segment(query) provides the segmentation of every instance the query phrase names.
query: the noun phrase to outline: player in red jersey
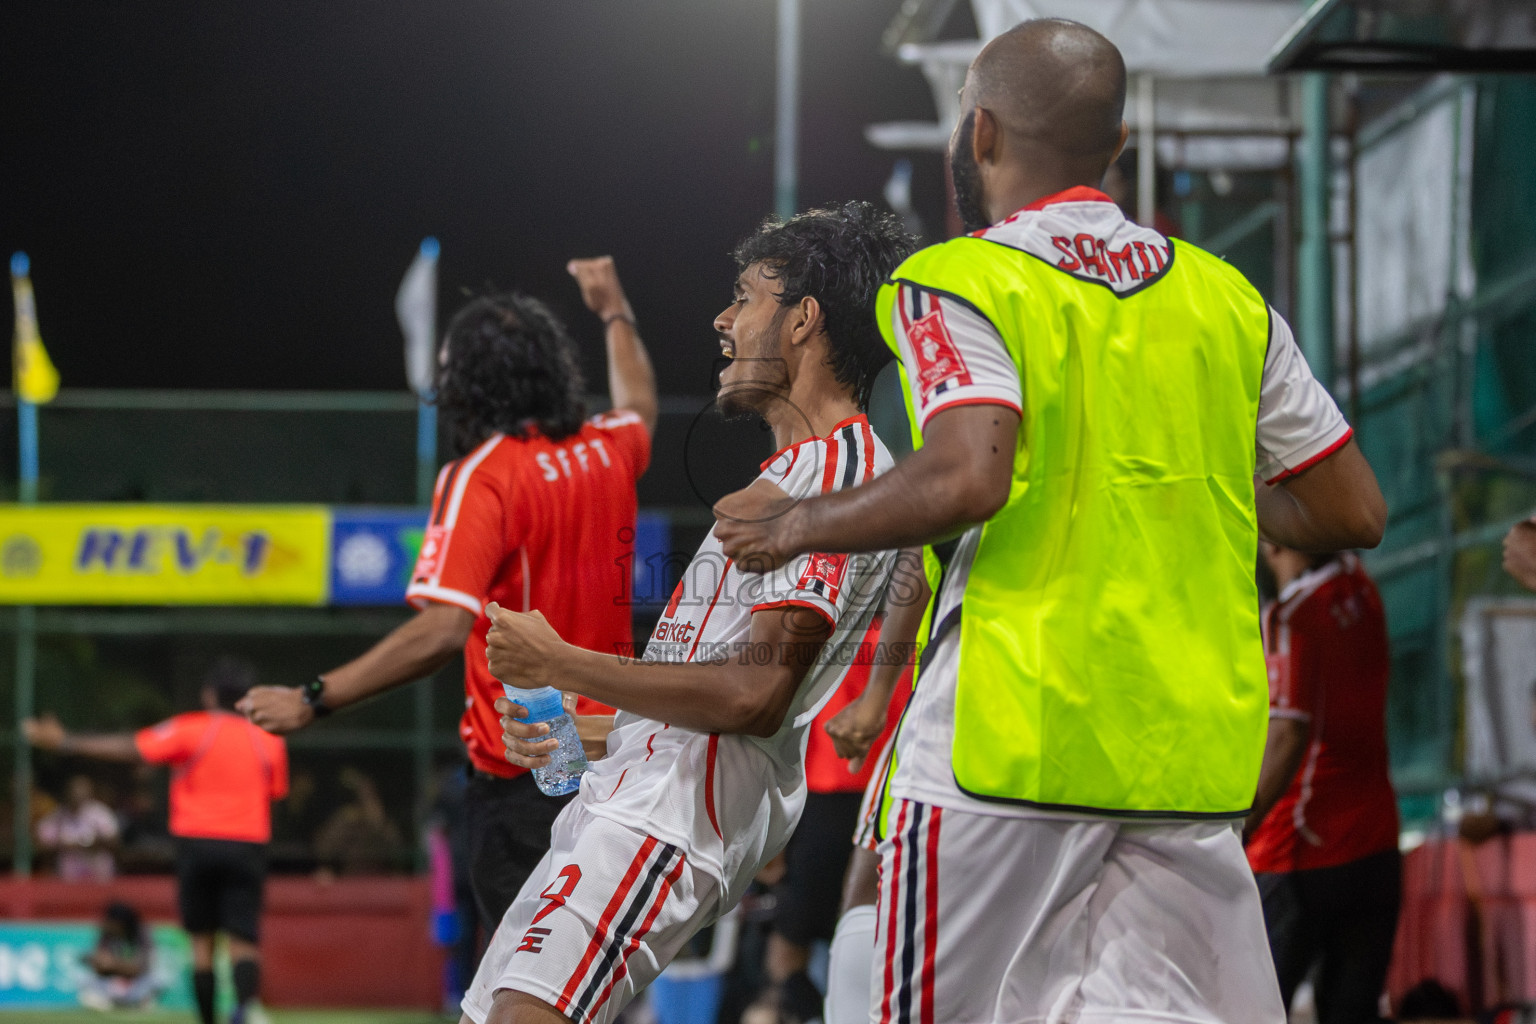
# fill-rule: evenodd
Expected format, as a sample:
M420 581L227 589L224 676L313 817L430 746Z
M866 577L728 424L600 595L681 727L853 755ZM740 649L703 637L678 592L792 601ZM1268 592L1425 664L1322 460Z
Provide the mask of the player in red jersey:
M1257 875L1268 935L1282 994L1287 1006L1298 983L1317 965L1317 1014L1320 1023L1375 1020L1395 935L1400 895L1397 801L1388 775L1385 710L1390 663L1385 616L1378 591L1354 554L1311 555L1265 543L1262 551L1281 588L1279 598L1265 609L1262 621L1271 692L1271 719L1255 804L1245 824L1248 859Z
M606 653L630 650L633 642L628 582L621 567L630 563L636 512L635 482L647 466L657 411L654 375L611 258L569 263L587 306L605 322L612 413L584 419L583 384L565 327L539 301L517 294L476 299L454 316L442 347L436 401L459 455L438 476L431 517L406 599L420 612L359 657L299 687L258 687L240 706L252 721L276 734L308 725L316 716L433 673L464 651L466 707L459 726L472 770L468 788L470 879L486 934L491 932L549 845L549 826L568 799L544 797L527 771L504 760L494 700L502 691L485 666L486 605L541 612L574 645ZM608 708L583 700L579 710L599 723Z

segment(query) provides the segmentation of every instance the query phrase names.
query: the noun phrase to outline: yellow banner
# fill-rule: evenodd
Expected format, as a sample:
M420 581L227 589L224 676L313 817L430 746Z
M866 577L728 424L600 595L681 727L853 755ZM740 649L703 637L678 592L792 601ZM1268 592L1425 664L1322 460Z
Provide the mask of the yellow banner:
M0 604L261 604L320 605L327 597L330 514L324 506L116 505L0 505Z

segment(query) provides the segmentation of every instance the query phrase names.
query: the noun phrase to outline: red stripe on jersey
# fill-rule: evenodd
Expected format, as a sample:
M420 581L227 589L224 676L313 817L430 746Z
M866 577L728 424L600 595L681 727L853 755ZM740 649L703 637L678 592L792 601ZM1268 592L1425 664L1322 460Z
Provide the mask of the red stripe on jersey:
M883 1004L881 1020L882 1024L890 1024L895 993L894 965L897 937L897 909L901 901L899 892L903 875L901 870L902 838L904 834L908 808L907 802L903 800L893 838L893 857L892 888L887 929Z
M822 493L827 493L832 490L836 479L836 472L838 461L838 442L830 436L826 441L825 462L822 485Z
M715 593L696 634L687 656L685 662L691 661L718 600L734 560L728 559L723 570Z
M1296 466L1285 470L1276 476L1266 481L1266 484L1272 485L1298 475L1340 450L1353 438L1353 428L1348 428L1345 434L1335 442L1320 452Z
M605 802L615 796L618 790L621 786L627 773L627 768L622 771L614 788L607 797L602 798L596 802Z
M921 972L920 1019L923 1024L934 1024L934 997L938 907L938 863L941 808L934 805L930 811L929 825L926 854L925 893L924 956Z
M705 788L706 812L711 825L717 837L723 839L716 815L714 797L714 780L719 734L711 733L708 741L707 754Z
M626 872L603 913L581 961L555 1004L558 1011L569 1016L571 1001L602 945L607 941L609 928L628 896L645 863L658 843L657 839L648 836Z
M661 882L657 896L640 926L628 940L617 967L599 996L587 1012L586 1017L590 1021L609 996L614 986L627 972L627 961L645 935L649 933L664 904L666 897L682 872L685 862L684 856L679 851L676 863Z
M867 482L873 479L874 473L874 441L871 426L866 418L861 417L860 425L863 437L864 451L864 474L862 482Z
M675 589L666 607L663 617L668 618L674 616L684 591L684 580L680 580Z

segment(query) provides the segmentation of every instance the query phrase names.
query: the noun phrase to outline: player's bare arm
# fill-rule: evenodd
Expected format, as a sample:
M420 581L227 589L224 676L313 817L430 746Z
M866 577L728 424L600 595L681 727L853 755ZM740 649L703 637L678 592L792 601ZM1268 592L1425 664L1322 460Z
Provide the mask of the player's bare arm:
M38 718L22 721L23 735L28 743L35 748L64 755L127 763L138 763L142 760L131 734L71 734L53 714L46 714Z
M609 395L614 409L629 409L639 415L648 433L654 434L659 409L653 368L637 328L633 311L623 289L611 255L593 258L573 259L567 265L567 272L576 280L586 306L604 322L607 351Z
M1007 502L1021 416L1006 405L959 405L936 413L924 429L924 446L887 473L861 486L798 502L745 489L724 497L715 505L716 533L727 555L759 572L779 567L796 555L810 551L867 552L939 543L989 519Z
M455 605L432 603L359 657L321 676L324 686L322 697L327 708L339 709L395 687L432 675L453 659L462 650L476 619L471 612ZM303 687L261 686L252 688L235 708L259 727L280 735L308 726L315 718L315 709L305 702Z
M1264 537L1280 545L1307 552L1325 552L1356 548L1374 548L1380 543L1387 519L1387 508L1375 475L1352 438L1341 449L1300 473L1273 486L1256 481L1256 500L1259 528Z
M921 548L908 548L899 553L892 581L887 590L883 608L884 619L875 663L872 667L863 691L824 725L825 730L832 740L838 756L849 760L848 768L851 774L859 773L873 744L887 725L892 694L905 668L910 663L915 639L930 596L930 590L924 572Z
M1245 839L1261 824L1270 811L1288 789L1301 763L1310 738L1310 723L1306 720L1288 717L1272 717L1269 723L1268 732L1254 804L1244 822L1243 835Z
M488 609L493 624L487 638L487 657L492 674L504 684L524 688L551 686L574 692L631 713L699 732L739 733L767 737L777 732L804 676L816 660L832 630L826 620L811 610L797 607L766 609L753 615L747 650L722 652L718 660L702 663L645 662L587 651L565 643L538 612L516 613L492 605ZM761 649L773 652L770 658L753 657Z

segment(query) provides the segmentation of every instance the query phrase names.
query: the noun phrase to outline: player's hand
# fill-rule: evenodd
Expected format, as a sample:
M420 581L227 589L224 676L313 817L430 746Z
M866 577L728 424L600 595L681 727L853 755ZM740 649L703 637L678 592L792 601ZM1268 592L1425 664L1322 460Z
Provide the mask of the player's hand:
M874 743L883 731L887 722L889 704L867 699L868 689L825 723L824 730L833 741L837 756L849 760L848 769L851 774L858 774Z
M519 613L504 609L492 601L485 610L492 623L486 638L487 662L491 674L503 684L526 689L533 689L547 685L556 677L555 667L566 645L540 612Z
M1503 569L1528 590L1536 590L1536 521L1529 519L1515 525L1506 535L1503 541Z
M715 504L713 511L717 521L714 532L724 551L743 571L761 573L777 569L802 552L791 538L794 514L800 503L771 484L756 480L751 486L727 495Z
M633 313L617 274L615 265L611 255L593 258L573 259L567 263L567 271L575 280L587 307L605 321L613 317L623 317L633 321Z
M546 723L530 723L523 721L527 716L528 710L505 697L498 697L493 704L500 717L505 758L509 763L528 769L543 767L551 763L550 755L559 745L557 740L549 735L550 729Z
M32 746L42 750L57 751L63 744L67 734L63 726L53 714L49 713L39 718L30 718L22 721L22 729L27 742Z
M310 724L314 718L314 709L304 702L302 687L254 686L235 704L235 709L255 725L273 734L281 735L293 732Z

